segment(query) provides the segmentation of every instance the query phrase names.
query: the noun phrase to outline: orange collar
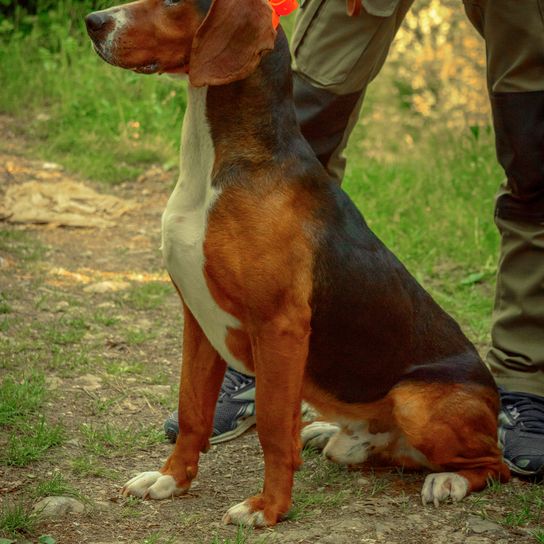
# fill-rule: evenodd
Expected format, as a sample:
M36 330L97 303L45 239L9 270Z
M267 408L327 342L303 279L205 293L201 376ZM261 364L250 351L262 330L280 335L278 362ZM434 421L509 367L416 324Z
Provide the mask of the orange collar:
M278 27L281 16L285 16L288 15L295 10L298 6L297 0L269 0L269 3L273 10L272 19L274 30Z

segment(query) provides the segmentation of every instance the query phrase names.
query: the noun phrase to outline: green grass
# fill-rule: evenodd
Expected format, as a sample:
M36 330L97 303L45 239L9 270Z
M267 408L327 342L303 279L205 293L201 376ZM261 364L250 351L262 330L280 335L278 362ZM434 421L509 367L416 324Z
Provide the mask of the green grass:
M169 283L159 282L149 282L134 287L123 296L122 301L130 307L130 308L138 310L151 310L162 306L167 296L171 295L173 292L173 288Z
M69 484L61 473L57 472L56 471L50 479L44 480L37 485L34 494L37 497L64 496L81 497L81 495L76 488Z
M22 503L6 503L0 510L0 535L7 538L16 538L25 535L30 535L34 532L37 521L35 514Z
M46 15L34 18L3 35L3 43L0 49L0 111L16 115L26 122L18 125L34 143L34 151L48 160L54 160L91 178L107 182L117 182L134 178L151 163L173 163L177 154L181 118L185 107L185 95L181 84L166 77L142 78L133 73L109 66L94 53L84 28L83 16L91 10L91 1L60 0L56 8L48 10Z
M39 260L45 255L46 247L38 241L27 232L16 230L10 230L0 229L0 255L4 253L18 260L23 261L28 264Z
M19 423L14 431L9 438L3 455L0 455L0 461L4 464L14 466L23 467L34 461L41 459L49 449L62 443L64 439L64 431L61 425L51 425L43 417L28 423Z
M334 492L309 490L295 490L293 497L293 505L287 515L286 519L293 521L299 520L305 517L315 515L322 512L327 508L337 508L342 505L348 496L347 492L342 490Z
M144 449L163 442L164 438L162 431L154 425L146 428L137 428L122 426L116 426L108 424L102 426L90 425L84 424L80 430L84 440L84 447L90 454L109 458L120 457L124 455L128 452L132 452L139 449Z
M0 427L13 425L24 419L34 415L38 410L42 404L47 393L43 374L35 373L17 381L13 376L6 376L0 384Z
M41 459L50 448L62 443L64 435L63 428L59 425L50 425L39 412L48 393L42 374L31 374L30 376L18 381L12 376L8 375L4 377L0 385L0 429L6 429L9 433L0 455L0 464L23 467L34 461Z
M509 527L525 526L531 524L541 527L544 523L544 490L542 486L534 485L526 490L515 493L511 500L511 511L507 514L503 520L503 524Z
M88 326L86 322L83 318L78 318L62 317L55 322L42 325L42 338L51 344L58 346L65 346L79 343L87 332Z
M108 480L119 481L120 476L116 471L101 464L95 456L91 455L81 455L74 458L71 462L71 469L73 474L77 476L110 479Z

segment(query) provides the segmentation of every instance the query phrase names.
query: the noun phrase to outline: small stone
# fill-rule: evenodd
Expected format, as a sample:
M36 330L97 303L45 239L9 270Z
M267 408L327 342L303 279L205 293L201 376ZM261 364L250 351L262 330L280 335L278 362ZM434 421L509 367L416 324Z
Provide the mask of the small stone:
M79 377L75 382L78 387L81 387L89 391L100 389L102 386L102 379L99 377L91 374L87 374Z
M45 162L42 164L42 168L45 170L61 170L64 168L58 164L51 162ZM39 120L43 120L43 117L42 119Z
M47 497L39 501L34 507L34 511L42 517L51 518L62 517L68 514L75 513L83 513L85 508L83 503L72 497L55 496L53 497Z
M60 378L56 376L47 376L46 378L46 382L48 386L52 389L57 389L61 388L64 384L64 381Z
M479 534L490 532L502 531L502 527L496 523L488 520L482 519L476 516L469 516L467 523L468 528L474 533Z

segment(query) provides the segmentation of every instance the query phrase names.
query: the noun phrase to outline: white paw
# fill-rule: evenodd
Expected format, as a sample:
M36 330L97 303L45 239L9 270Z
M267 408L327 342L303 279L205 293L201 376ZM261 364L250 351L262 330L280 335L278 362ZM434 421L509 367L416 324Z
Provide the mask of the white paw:
M313 448L319 450L323 450L331 437L339 431L339 425L321 421L316 421L302 428L301 434L302 448Z
M182 488L178 487L174 478L169 475L164 475L158 471L151 471L141 473L130 480L123 486L122 491L123 496L131 495L143 498L160 499L168 498L182 494L186 492L188 488Z
M437 508L440 503L451 497L455 503L461 500L467 495L469 483L466 478L456 473L437 473L433 474L429 474L426 478L421 492L422 504L433 503Z
M224 524L242 525L250 527L265 527L266 523L263 512L259 510L252 512L249 505L244 501L230 508L224 515L222 520Z

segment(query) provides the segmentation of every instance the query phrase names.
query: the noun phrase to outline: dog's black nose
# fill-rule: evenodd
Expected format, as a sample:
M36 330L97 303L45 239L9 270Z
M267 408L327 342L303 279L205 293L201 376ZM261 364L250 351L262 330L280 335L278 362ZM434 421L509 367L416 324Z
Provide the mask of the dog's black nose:
M109 22L113 21L112 16L104 12L98 11L99 12L94 12L86 16L85 19L86 26L89 33L97 34L102 30L104 30Z

